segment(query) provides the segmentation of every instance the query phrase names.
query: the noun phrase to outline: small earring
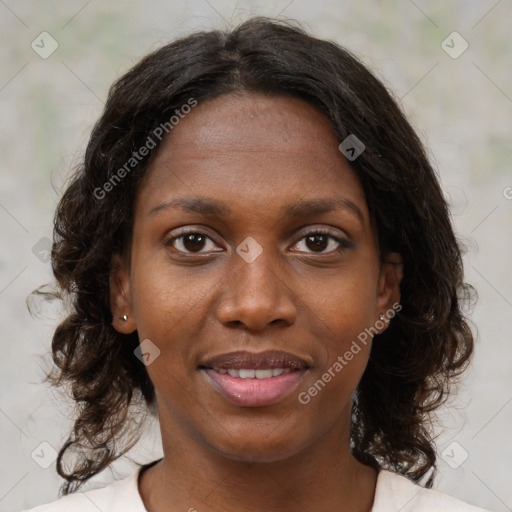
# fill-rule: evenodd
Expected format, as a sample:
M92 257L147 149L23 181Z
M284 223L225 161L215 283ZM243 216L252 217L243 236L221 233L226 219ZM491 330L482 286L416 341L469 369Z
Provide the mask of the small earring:
M123 316L119 318L123 320L123 321L127 321L128 318L127 315L123 315Z
M384 321L383 322L385 321L385 317L384 314L381 313L379 316L380 321Z

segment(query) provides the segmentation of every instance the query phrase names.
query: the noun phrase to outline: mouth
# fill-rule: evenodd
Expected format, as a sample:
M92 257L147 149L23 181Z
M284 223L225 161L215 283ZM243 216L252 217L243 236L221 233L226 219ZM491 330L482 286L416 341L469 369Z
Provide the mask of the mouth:
M252 369L246 368L238 370L233 368L228 369L220 368L213 368L213 370L221 374L227 374L233 378L248 379L266 379L279 376L280 375L289 373L293 370L289 368L257 369Z
M299 384L309 367L305 360L287 352L277 351L268 351L260 353L254 353L243 351L238 351L214 357L206 361L198 367L205 375L209 384L225 398L235 405L245 407L257 407L278 403L291 393Z

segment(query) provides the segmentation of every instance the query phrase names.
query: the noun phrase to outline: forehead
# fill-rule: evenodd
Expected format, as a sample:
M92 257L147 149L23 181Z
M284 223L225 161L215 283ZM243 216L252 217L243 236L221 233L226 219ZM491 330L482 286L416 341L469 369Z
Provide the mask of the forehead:
M358 203L361 209L366 209L366 200L359 180L338 148L339 141L328 119L313 106L297 98L246 93L225 95L199 104L188 114L184 115L162 143L138 194L137 208L147 212L159 202L173 200L170 196L191 195L225 198L232 204L261 209L262 204L285 202L289 204L297 199L322 196L343 197Z
M310 152L313 145L321 143L324 149L330 145L337 157L337 138L327 118L311 105L297 98L282 96L270 96L252 93L232 93L201 103L174 128L164 145L172 146L174 151L188 151L192 149L196 152L218 152L230 150L250 152L264 150L268 153L275 152L281 154Z

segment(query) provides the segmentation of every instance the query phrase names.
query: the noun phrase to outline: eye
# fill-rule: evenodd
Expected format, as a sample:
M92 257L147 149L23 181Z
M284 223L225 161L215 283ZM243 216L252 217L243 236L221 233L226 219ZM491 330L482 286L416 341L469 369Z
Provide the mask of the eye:
M176 249L176 252L191 253L209 252L213 250L214 243L212 239L202 232L190 230L168 239L165 243L165 247L172 247ZM204 251L200 251L206 246L211 246ZM207 243L208 240L210 244Z
M340 252L342 249L350 247L350 243L336 236L329 231L321 229L317 229L308 233L299 240L296 245L300 245L302 241L306 248L312 249L313 253L327 254L335 252ZM309 252L307 251L298 251L301 252Z
M174 248L175 252L189 254L197 254L211 252L220 252L214 249L216 245L211 238L202 232L191 229L178 235L171 237L165 242L165 246ZM336 236L328 230L318 229L304 235L295 245L304 244L309 251L300 250L297 252L306 252L322 254L329 254L335 252L340 252L342 249L350 247L350 243Z

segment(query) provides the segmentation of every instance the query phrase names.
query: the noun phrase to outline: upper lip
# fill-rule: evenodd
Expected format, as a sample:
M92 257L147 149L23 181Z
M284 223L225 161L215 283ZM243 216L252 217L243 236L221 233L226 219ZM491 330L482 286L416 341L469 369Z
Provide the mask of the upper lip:
M265 369L286 368L302 370L309 367L305 360L297 356L287 352L275 350L271 350L258 353L243 351L236 351L212 357L198 366L204 368L235 369L235 370L246 369Z

